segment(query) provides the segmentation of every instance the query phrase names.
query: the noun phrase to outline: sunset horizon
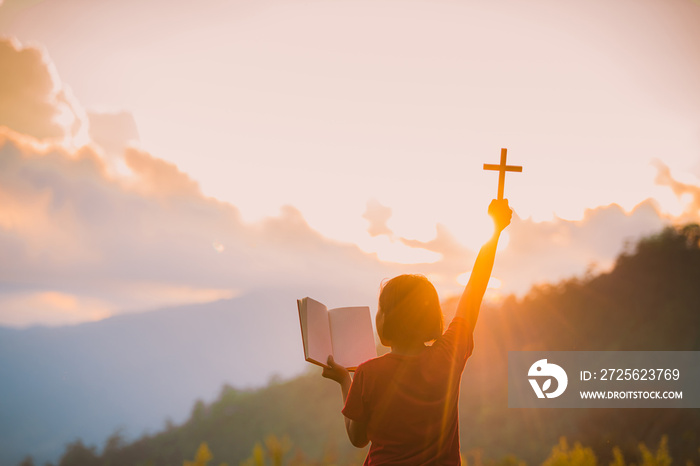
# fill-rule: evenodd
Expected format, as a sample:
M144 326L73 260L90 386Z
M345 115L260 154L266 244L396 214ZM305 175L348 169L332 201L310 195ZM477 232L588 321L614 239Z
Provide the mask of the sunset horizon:
M307 395L315 393L303 355L296 301L307 296L330 308L368 305L377 339L378 298L387 280L405 274L421 274L433 284L449 320L473 274L483 244L497 245L494 268L482 267L484 328L478 328L467 405L487 425L499 431L500 416L522 429L543 434L536 445L508 444L530 460L554 445L549 435L566 422L539 412L516 419L504 399L508 351L691 351L681 344L693 340L692 271L676 276L676 264L694 257L700 206L700 7L698 0L491 1L391 0L311 2L268 0L173 2L164 1L0 0L0 347L0 379L7 379L7 402L0 405L0 453L5 448L32 450L36 460L53 461L71 436L101 443L121 424L130 443L140 435L172 435L192 419L204 419L243 392L252 399L284 385ZM489 204L502 193L513 213L503 234L489 216ZM496 435L465 430L462 443L505 455L512 452L493 448ZM566 412L567 423L591 426L585 439L594 442L608 420ZM552 381L531 385L521 380L544 397ZM652 310L688 320L665 323ZM221 457L244 461L241 450ZM669 330L684 335L676 346ZM668 447L678 453L679 435ZM265 433L281 433L263 422Z

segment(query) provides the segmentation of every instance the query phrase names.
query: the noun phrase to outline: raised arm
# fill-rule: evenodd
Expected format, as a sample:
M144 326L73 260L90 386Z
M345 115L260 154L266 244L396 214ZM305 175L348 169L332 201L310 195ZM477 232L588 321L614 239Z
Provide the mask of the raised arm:
M510 223L513 211L509 208L507 199L499 200L494 199L489 206L488 212L494 222L494 232L492 236L482 247L477 257L468 283L462 295L457 308L456 317L461 317L467 320L471 332L473 332L477 321L482 300L484 295L492 272L498 241L501 233Z

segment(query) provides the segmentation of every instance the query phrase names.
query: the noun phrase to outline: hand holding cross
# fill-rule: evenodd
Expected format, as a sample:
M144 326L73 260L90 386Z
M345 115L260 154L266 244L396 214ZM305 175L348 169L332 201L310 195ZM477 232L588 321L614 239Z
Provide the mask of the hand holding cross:
M506 171L515 172L522 172L522 166L512 166L506 165L506 159L507 149L502 147L501 152L500 165L490 164L484 164L483 167L484 170L491 170L498 171L499 173L498 195L497 199L502 200L504 195L505 173Z

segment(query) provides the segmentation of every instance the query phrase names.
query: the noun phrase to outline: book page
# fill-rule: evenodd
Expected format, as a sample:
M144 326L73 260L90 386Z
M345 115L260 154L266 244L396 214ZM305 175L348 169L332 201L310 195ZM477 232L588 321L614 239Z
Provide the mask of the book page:
M354 369L361 363L377 356L371 317L368 306L361 307L348 307L332 309L329 312L329 317L334 358L337 363L347 368Z
M328 356L332 354L332 346L329 325L328 312L326 306L321 303L310 298L305 298L300 301L299 308L299 313L306 360L321 365L325 365L327 360Z

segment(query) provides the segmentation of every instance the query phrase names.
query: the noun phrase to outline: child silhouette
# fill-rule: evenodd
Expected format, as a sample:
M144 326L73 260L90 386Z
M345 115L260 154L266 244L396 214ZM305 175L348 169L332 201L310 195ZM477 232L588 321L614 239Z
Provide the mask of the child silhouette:
M360 364L352 380L348 371L329 357L322 375L339 383L345 405L342 411L349 439L354 446L363 447L372 442L364 465L394 464L411 465L460 465L458 420L458 400L461 375L473 348L473 334L482 300L491 274L500 233L510 224L512 214L507 199L491 201L488 212L494 221L494 233L479 252L469 281L460 299L456 314L447 330L443 334L443 318L436 290L427 278L419 275L400 275L386 282L381 290L376 321L377 332L383 345L391 347L391 352ZM424 343L435 340L430 347Z

